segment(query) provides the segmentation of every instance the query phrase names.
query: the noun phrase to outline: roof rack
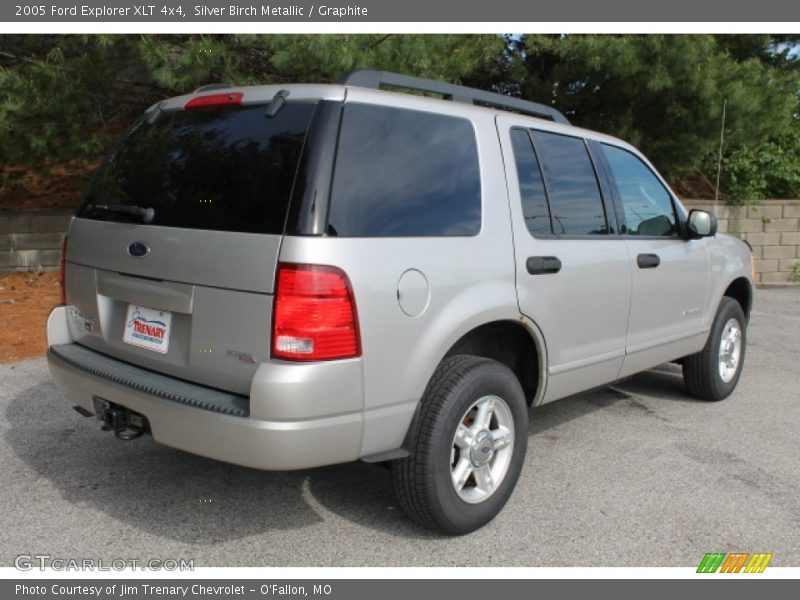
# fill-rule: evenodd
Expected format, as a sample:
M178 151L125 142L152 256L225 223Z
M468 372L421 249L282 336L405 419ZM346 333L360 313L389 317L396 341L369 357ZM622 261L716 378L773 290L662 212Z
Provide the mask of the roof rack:
M564 124L570 124L567 118L559 111L546 105L516 98L497 93L488 92L464 86L389 72L367 69L349 71L339 79L338 84L375 89L379 89L383 86L388 86L441 94L444 99L459 102L511 111L547 119Z

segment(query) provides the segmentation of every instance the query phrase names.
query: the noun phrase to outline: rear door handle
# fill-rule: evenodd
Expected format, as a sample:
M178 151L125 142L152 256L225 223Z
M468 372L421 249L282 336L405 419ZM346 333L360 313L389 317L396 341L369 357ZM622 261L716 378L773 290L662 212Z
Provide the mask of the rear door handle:
M526 266L529 273L533 275L544 274L554 274L559 272L561 268L561 261L557 257L551 256L535 256L527 258Z
M637 263L638 267L642 269L655 268L660 265L660 257L656 254L639 254L637 257Z

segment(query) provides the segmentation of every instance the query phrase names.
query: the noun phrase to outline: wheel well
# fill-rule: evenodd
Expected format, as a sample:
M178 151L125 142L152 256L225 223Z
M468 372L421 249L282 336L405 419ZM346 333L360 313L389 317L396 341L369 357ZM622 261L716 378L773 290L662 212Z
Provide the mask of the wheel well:
M444 356L463 354L479 356L495 360L511 369L517 377L523 389L529 406L535 397L539 386L539 355L533 338L523 326L511 321L499 321L482 325L461 337Z
M750 312L752 301L752 291L750 283L746 278L742 277L733 281L727 288L724 293L724 295L732 298L738 302L742 308L746 319L749 319Z

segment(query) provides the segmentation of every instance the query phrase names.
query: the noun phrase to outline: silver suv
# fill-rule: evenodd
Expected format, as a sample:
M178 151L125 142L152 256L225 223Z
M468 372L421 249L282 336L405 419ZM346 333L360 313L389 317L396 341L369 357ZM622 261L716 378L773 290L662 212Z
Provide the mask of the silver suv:
M699 398L718 401L733 392L741 372L753 289L751 252L740 239L718 234L713 214L685 210L653 167L635 148L615 138L573 127L562 114L547 106L463 87L377 71L356 71L336 85L209 87L153 105L120 141L94 177L69 230L64 255L64 299L48 318L49 366L58 388L82 415L95 415L122 440L149 434L159 442L206 457L262 469L297 469L356 460L389 463L402 507L418 523L451 535L469 532L491 521L510 497L525 459L530 408L612 382L667 361L682 361L687 392ZM385 86L414 90L415 94L381 90Z

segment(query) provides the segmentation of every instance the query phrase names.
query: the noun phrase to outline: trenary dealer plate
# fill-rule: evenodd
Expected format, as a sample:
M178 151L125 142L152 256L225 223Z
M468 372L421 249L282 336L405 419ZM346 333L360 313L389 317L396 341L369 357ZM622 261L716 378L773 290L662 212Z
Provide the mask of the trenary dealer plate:
M123 337L123 342L163 354L168 352L172 313L168 311L164 311L130 304L128 308Z

